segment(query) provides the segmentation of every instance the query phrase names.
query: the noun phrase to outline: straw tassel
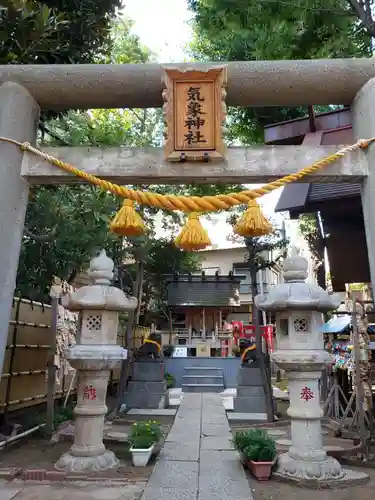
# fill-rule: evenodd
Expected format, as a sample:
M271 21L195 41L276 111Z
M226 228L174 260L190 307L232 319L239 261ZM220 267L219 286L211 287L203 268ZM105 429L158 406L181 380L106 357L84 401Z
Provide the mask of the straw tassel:
M212 245L206 229L204 229L200 221L197 213L194 212L189 214L186 221L184 226L181 231L178 235L175 240L175 246L180 249L188 251L201 250Z
M259 205L255 198L249 201L247 210L245 212L237 223L234 228L234 232L239 235L245 237L258 237L266 235L272 233L272 225L266 218L263 214Z
M115 233L121 236L128 237L132 237L139 236L145 233L147 229L140 215L136 211L134 207L134 203L130 200L126 199L122 206L113 219L110 224L110 230Z

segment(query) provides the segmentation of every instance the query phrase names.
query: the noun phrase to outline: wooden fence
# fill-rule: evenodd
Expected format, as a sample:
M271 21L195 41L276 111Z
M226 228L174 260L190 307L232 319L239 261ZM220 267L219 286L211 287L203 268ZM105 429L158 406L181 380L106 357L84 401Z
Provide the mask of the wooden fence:
M48 370L47 365L51 352L56 353L55 335L52 334L52 309L50 305L14 297L11 318L9 326L5 358L0 384L0 409L1 413L39 404L47 400ZM62 398L67 392L74 374L72 369L61 377L57 375L54 390L55 398Z
M0 384L0 414L2 414L47 402L47 394L53 394L54 399L65 398L67 394L74 395L76 386L75 370L71 368L62 355L63 348L59 344L61 336L57 327L57 341L53 326L59 323L57 318L53 318L54 310L50 305L25 299L14 298L11 318L9 326L5 358ZM149 329L136 326L133 333L133 343L132 348L137 348L142 344L144 337L148 335ZM118 382L120 375L120 367L111 373L110 384L114 385ZM125 347L125 334L118 332L117 343ZM55 361L49 369L48 361L53 355ZM54 382L54 387L48 388L48 378ZM52 376L48 377L48 369L54 372Z

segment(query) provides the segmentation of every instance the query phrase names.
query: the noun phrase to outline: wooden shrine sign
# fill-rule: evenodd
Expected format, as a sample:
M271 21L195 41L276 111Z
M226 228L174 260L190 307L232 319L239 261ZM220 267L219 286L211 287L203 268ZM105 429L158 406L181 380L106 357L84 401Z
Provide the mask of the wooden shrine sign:
M165 87L163 94L164 105L163 110L165 126L165 143L164 150L166 161L198 161L221 160L226 159L226 149L223 136L225 131L226 107L225 103L227 79L227 71L225 65L205 70L168 68L164 69L163 83Z

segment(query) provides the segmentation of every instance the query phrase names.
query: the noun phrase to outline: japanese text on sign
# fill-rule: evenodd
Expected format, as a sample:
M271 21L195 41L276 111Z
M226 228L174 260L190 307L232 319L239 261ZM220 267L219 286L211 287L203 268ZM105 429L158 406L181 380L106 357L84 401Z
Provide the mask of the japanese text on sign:
M303 400L306 402L310 400L314 399L314 394L311 390L311 389L306 386L307 387L302 388L300 396L302 400Z
M165 139L164 148L164 157L167 161L186 162L194 161L225 160L227 151L224 140L226 108L225 102L227 78L226 66L216 66L212 68L202 70L193 67L188 69L165 68L163 75L163 99L164 135Z
M205 123L205 120L202 116L206 114L203 110L202 103L206 100L201 94L200 88L191 86L187 90L187 115L184 126L188 132L184 134L185 142L190 146L194 144L205 143L207 142L204 136L202 129Z
M177 82L175 86L175 102L174 106L175 120L175 145L177 150L184 151L208 151L214 149L215 145L215 107L214 88L212 82Z
M91 385L84 387L83 398L83 399L88 400L96 400L97 396L97 393L95 388Z

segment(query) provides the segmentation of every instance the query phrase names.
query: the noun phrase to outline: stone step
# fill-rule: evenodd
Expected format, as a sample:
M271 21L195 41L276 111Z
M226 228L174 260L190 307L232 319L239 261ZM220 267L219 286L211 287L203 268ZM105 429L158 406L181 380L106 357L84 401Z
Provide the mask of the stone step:
M237 397L247 397L264 398L265 396L264 390L263 386L237 386Z
M224 391L224 385L222 384L182 384L182 391L185 393L220 393Z
M224 386L224 380L222 375L213 376L211 375L184 375L182 381L182 385L189 384L220 384Z
M127 395L126 402L127 408L132 409L162 409L168 406L168 393L153 393L153 394L145 392L132 392Z
M221 368L209 367L185 367L184 370L184 375L195 375L216 376L222 376L223 374L222 370Z
M265 399L264 397L236 397L233 402L234 406L234 412L239 413L266 413L267 409Z

